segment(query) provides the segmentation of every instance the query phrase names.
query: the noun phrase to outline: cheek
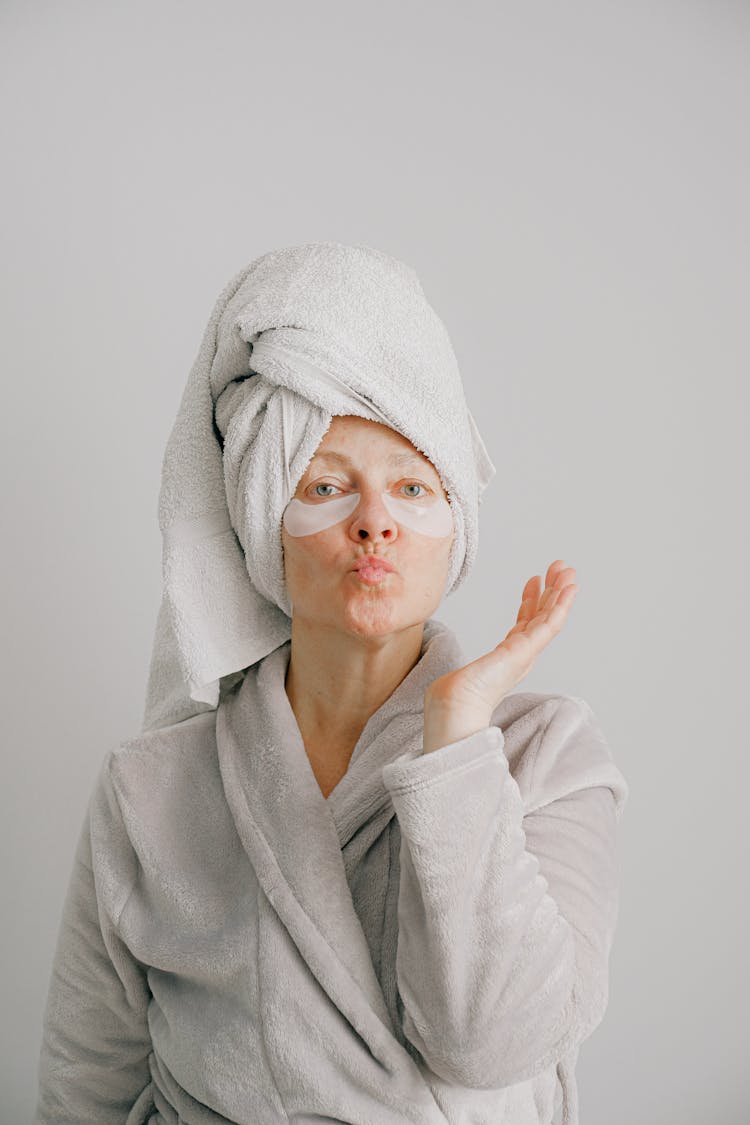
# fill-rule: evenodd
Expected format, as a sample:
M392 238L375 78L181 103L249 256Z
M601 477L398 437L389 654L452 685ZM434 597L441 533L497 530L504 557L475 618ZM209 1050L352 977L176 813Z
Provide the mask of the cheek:
M453 536L439 539L402 531L400 542L401 546L397 553L403 565L403 574L414 579L421 576L423 580L438 582L442 580L448 566Z
M288 535L286 531L282 529L282 554L285 568L287 572L303 578L310 572L330 569L335 552L325 533L314 535L297 537Z

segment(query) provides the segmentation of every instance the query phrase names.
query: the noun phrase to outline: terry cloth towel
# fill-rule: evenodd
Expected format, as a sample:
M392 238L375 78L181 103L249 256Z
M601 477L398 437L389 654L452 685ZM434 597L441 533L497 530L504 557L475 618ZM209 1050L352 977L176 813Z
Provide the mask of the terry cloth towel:
M229 281L216 302L186 386L164 456L159 506L162 547L163 587L150 666L143 729L164 726L217 706L221 691L236 683L238 674L290 638L292 610L284 581L281 530L282 513L334 416L352 414L387 424L410 440L434 464L449 497L455 529L445 593L453 592L469 573L478 547L478 509L482 493L496 472L465 399L457 361L444 325L428 302L413 268L374 248L315 241L265 254Z
M421 754L423 692L437 677L467 662L453 632L437 619L426 621L421 659L366 724L348 769L326 800L317 784L284 685L291 645L289 640L249 669L213 712L140 735L108 752L90 801L63 915L46 1009L36 1125L334 1125L549 1125L560 1108L564 1125L578 1125L572 1067L579 1047L602 1020L608 997L608 962L618 910L616 830L628 790L588 703L572 696L512 693L495 709L490 726L428 754Z

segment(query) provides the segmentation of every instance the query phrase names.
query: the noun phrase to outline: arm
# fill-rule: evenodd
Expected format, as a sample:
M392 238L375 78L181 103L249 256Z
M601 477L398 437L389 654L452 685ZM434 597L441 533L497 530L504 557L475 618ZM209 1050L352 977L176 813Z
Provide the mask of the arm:
M397 977L404 1008L404 1032L434 1072L447 1081L477 1088L497 1088L521 1082L547 1069L584 1040L602 1020L608 997L608 961L618 910L616 825L628 788L605 748L588 705L569 696L550 701L555 711L537 742L534 792L541 801L526 816L520 790L509 770L501 728L492 725L417 758L385 765L382 776L392 795L402 839L398 918Z
M149 1104L151 1079L148 1058L152 1046L146 1017L150 995L145 972L118 935L117 924L134 881L134 860L110 778L108 754L89 803L79 839L59 929L43 1023L43 1036L39 1060L39 1087L34 1125L122 1125L140 1097L145 1109Z

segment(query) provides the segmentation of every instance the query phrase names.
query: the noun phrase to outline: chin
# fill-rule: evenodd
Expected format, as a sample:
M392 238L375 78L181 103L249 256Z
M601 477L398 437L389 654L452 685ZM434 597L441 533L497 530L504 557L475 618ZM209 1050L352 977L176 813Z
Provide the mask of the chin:
M345 611L343 627L348 631L363 635L383 635L404 627L403 612L396 603L395 599L381 596L372 597L360 596L348 603Z

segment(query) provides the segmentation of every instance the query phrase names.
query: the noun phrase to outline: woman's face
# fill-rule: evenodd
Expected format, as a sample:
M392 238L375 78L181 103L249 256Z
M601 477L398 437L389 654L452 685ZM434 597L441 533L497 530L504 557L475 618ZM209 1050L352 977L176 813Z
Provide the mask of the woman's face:
M335 416L300 481L293 497L306 507L292 505L286 516L294 535L281 523L286 585L295 616L361 635L380 635L426 621L442 600L447 578L450 549L455 532L445 506L448 500L435 467L402 435L380 423L355 416ZM373 585L353 567L358 560L373 555L387 559L395 569ZM440 500L444 502L429 513L415 513L405 505L426 507ZM313 513L307 505L323 506L340 499L335 508ZM398 502L386 507L383 492ZM315 531L315 526L327 521L330 525Z

